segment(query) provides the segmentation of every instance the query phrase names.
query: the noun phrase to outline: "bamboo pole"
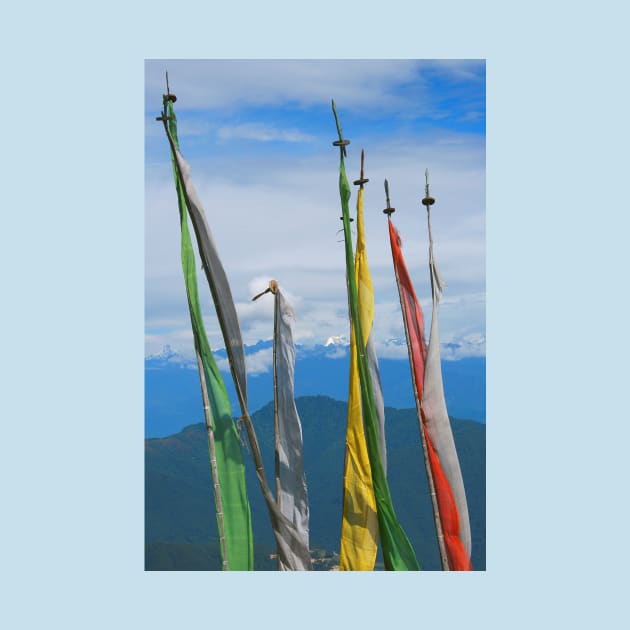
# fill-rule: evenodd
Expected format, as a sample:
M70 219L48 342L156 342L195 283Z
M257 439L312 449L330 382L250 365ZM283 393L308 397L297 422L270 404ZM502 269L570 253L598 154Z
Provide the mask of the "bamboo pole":
M412 382L419 426L424 461L430 493L439 551L443 571L449 571L449 569L439 511L434 481L429 459L421 405L418 395L417 386L412 372ZM408 323L399 282L398 274L395 268L395 273L404 324L410 367L413 365L413 360L409 338L408 329Z
M218 306L222 301L215 285L206 273L216 312L218 321L225 344L231 373L241 410L241 419L245 424L256 472L268 509L275 534L274 518L287 520L280 511L270 490L266 480L259 443L247 407L246 397L241 387L241 383L234 366L234 357L226 324ZM166 109L161 117L156 118L163 122L173 153L175 155L175 144L168 131ZM175 164L179 178L183 180L183 176L179 164L176 159ZM186 206L191 204L184 186L183 192L186 199ZM173 101L175 95L169 95ZM193 226L197 235L197 228Z
M357 280L354 271L354 260L350 229L350 220L348 204L350 194L347 199L344 194L346 184L349 188L345 174L345 166L343 158L346 154L346 146L351 143L348 139L344 139L333 99L332 106L339 139L332 143L340 149L340 177L339 181L344 235L344 242L351 323L351 330L356 343L357 359L366 441L372 472L379 525L379 536L381 540L385 570L395 570L394 566L399 562L398 554L402 560L400 566L411 567L420 570L412 545L397 519L393 507L390 490L380 453L378 431L372 382L366 359L362 326L358 305L358 295Z
M439 552L443 571L449 571L449 568L439 510L433 475L430 464L424 424L424 418L413 372L413 358L409 336L409 324L403 299L398 272L396 265L394 263L394 269L403 319L407 347L410 367L412 372L411 377L418 419L424 463L429 487ZM385 179L385 189L386 193L387 207L383 212L388 215L388 222L391 222L391 213L395 211L390 204L388 183Z
M230 346L226 342L226 351L228 355L228 361L241 412L241 418L245 425L246 430L255 467L256 474L272 520L272 527L274 530L272 512L274 508L277 510L276 518L282 516L279 510L275 505L275 501L273 495L270 490L266 478L260 448L252 421L248 411L246 400L234 368L232 354ZM217 317L225 340L228 338L224 329L224 323L221 317ZM216 303L217 296L214 286L210 285L211 292Z
M276 280L271 280L267 289L255 296L252 300L256 300L268 292L273 292L275 301L274 308L274 349L273 360L274 382L274 421L276 468L276 485L277 495L275 501L266 479L259 445L252 421L248 413L246 401L233 368L231 358L229 362L235 387L247 433L256 470L262 492L265 499L272 523L272 527L275 531L274 518L292 525L280 510L280 490L278 444L278 423L279 425L277 397L276 348L277 335L278 311L279 307L277 294L278 286ZM278 566L281 567L280 550L278 546ZM232 356L228 348L228 357Z
M241 411L241 418L245 424L257 476L264 496L273 503L274 499L266 480L259 443L248 411L245 395L241 388L241 383L235 370L232 349L228 341L229 337L223 319L217 310L217 318L223 337L226 342L226 351L231 374ZM215 305L220 301L216 288L212 283L209 283L210 289ZM264 293L271 289L267 289Z
M273 345L273 376L274 398L274 414L275 474L276 496L276 505L281 512L281 493L280 470L279 441L279 424L278 401L277 366L276 358L277 354L278 317L279 303L277 289L277 283L273 279L268 287L274 296L274 322ZM279 553L278 555L277 562L279 570L281 567L281 561Z
M275 475L276 499L276 505L279 511L281 511L281 494L280 471L279 444L279 424L278 401L277 368L277 363L276 359L277 353L278 317L279 305L277 283L275 280L271 280L267 289L253 297L252 301L256 300L265 294L271 292L274 296L274 321L273 344L272 372L273 376L274 402L274 453ZM281 561L279 553L277 561L279 569L281 566Z
M276 504L280 509L280 475L279 452L279 425L278 402L277 365L276 356L277 358L278 315L279 310L278 289L278 285L276 280L270 280L269 285L266 289L252 298L254 302L264 295L271 292L274 296L274 321L272 371L273 375L274 401L274 434L275 470Z
M273 502L273 497L266 481L259 444L248 411L244 393L241 389L240 382L235 370L232 349L229 342L229 336L225 324L218 310L217 311L217 317L223 338L226 343L226 350L231 373L241 410L242 419L245 423L246 429L252 452L256 471L263 493L268 499L270 496ZM175 145L173 140L168 132L166 112L157 120L162 120L166 131L169 142L174 154L175 150ZM210 291L215 305L219 304L221 300L213 283L209 282ZM179 166L176 160L176 167L179 177L184 179ZM190 203L186 191L184 190L187 205Z
M198 367L204 412L204 416L208 440L211 469L213 480L213 490L215 501L215 506L223 570L229 570L229 562L225 532L225 524L222 503L222 498L216 458L216 450L213 425L204 367L197 343L195 338L195 351ZM156 119L162 121L171 148L174 154L175 145L168 130L167 122L169 118L167 115L166 104L164 104L163 114ZM174 103L177 97L169 91L167 72L166 76L167 86L167 93L166 97ZM182 177L177 163L175 167L179 178Z
M279 424L278 401L277 364L276 360L277 352L278 319L279 301L277 291L277 284L275 291L271 284L276 282L272 281L270 285L271 290L274 295L274 323L273 346L273 375L274 397L274 425L275 447L275 470L276 492L276 505L281 509L281 498L280 467L279 444Z
M425 171L426 184L425 187L425 196L422 201L422 204L426 206L427 210L427 220L429 240L429 255L430 265L433 265L433 243L430 220L430 208L436 201L429 195L429 173L428 168ZM432 294L434 290L433 281L433 273L430 274L431 280ZM423 425L424 427L424 414L421 408L420 410L422 415ZM442 561L446 563L447 567L448 567L448 562L446 558ZM442 535L442 544L444 547L443 533ZM433 487L433 492L435 495L435 490ZM425 450L426 448L426 439L425 441ZM441 530L441 521L440 523L440 532ZM450 570L447 568L443 570ZM438 513L439 515L439 508Z
M213 424L205 377L205 373L201 357L196 347L196 356L198 365L202 395L205 421L208 438L209 449L216 511L219 534L219 539L222 557L222 566L223 570L229 570L229 557L228 559L222 504L222 499L217 466Z

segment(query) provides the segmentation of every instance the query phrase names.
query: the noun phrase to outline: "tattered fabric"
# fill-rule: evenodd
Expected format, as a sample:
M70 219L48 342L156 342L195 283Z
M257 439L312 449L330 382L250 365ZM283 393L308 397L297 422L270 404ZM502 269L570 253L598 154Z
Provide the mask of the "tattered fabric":
M169 136L183 186L188 208L197 238L204 269L212 294L219 322L224 339L235 386L240 391L243 407L242 412L247 415L247 405L245 359L241 333L231 292L227 278L217 252L206 221L204 211L190 177L190 168ZM303 539L292 523L281 513L269 488L263 472L257 468L256 472L269 513L281 563L295 570L311 570L310 554L304 551ZM259 451L256 436L249 421L246 425L252 446Z
M292 557L289 563L285 563L286 558L280 558L280 570L287 570L305 568L300 558L309 556L309 512L307 488L304 469L302 429L294 398L294 379L295 351L293 339L293 329L295 318L294 310L279 289L275 296L277 332L275 342L275 370L277 390L276 394L278 435L276 441L277 447L278 505L281 512L293 525L301 541L301 550L297 557Z
M438 310L443 284L433 256L433 245L429 223L430 247L430 266L432 293L432 318L429 345L427 350L423 392L421 404L428 442L433 453L430 452L446 548L450 570L473 570L470 560L471 550L471 537L468 510L463 480L447 410L444 394L441 367L438 324Z
M460 537L461 514L455 501L449 478L445 471L444 463L448 464L452 473L455 465L461 483L461 475L443 395L439 349L437 307L439 296L434 295L431 341L432 345L428 351L424 339L424 317L409 276L402 252L400 238L391 220L388 220L390 242L405 326L416 402L419 407L419 421L426 445L429 464L429 472L435 491L440 527L449 570L470 570L469 554L463 546ZM439 454L434 445L437 434L443 438L443 451ZM432 276L439 277L433 262L431 249L430 261ZM465 521L467 525L468 517L464 494ZM426 404L427 400L430 417L430 432ZM451 448L444 436L450 436ZM427 399L427 385L431 391ZM436 278L434 287L440 286ZM432 351L432 359L429 363L429 355Z
M213 297L218 319L226 345L229 361L236 387L240 388L245 403L247 403L247 388L244 347L235 307L229 283L208 226L203 208L190 177L190 167L178 150L177 146L173 144L174 153L186 195L188 209L197 240L203 268Z

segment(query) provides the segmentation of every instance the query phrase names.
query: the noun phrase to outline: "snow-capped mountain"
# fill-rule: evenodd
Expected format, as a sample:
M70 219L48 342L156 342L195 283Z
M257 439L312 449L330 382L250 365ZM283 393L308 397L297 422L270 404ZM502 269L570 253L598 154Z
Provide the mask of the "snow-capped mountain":
M339 335L335 336L330 336L323 345L327 347L332 345L339 346L348 346L350 343L348 339L343 335Z
M146 436L153 437L168 435L191 423L203 421L196 359L183 356L168 345L161 352L145 358L145 392ZM486 344L484 338L453 342L442 345L442 368L447 406L451 415L458 418L485 421L485 356L478 350ZM329 342L309 346L296 344L295 397L309 395L326 395L338 400L347 400L349 364L349 343L343 336L336 336ZM405 340L391 339L376 345L383 392L386 406L397 408L410 408L415 407ZM272 354L272 340L262 340L253 345L245 347L248 374L247 385L249 411L252 413L273 399ZM232 382L225 349L214 351L218 366L223 375L234 413L239 409ZM457 361L450 359L462 355Z

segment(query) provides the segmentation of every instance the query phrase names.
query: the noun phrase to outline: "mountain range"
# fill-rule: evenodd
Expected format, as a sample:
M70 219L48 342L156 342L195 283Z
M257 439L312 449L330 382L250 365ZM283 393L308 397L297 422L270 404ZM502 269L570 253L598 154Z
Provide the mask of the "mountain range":
M206 432L204 424L191 424L173 436L145 439L145 569L150 570L220 570L220 563ZM310 508L310 544L312 555L318 559L315 568L330 568L338 558L340 529L347 404L324 396L306 396L295 399L303 428L304 456ZM430 498L422 456L418 423L415 409L395 409L388 407L386 411L387 473L394 507L398 518L413 545L422 570L440 570L440 565ZM485 427L483 423L452 418L451 422L465 486L472 533L472 562L475 570L485 570ZM275 570L275 544L266 509L248 450L244 447L248 490L252 512L255 548L255 569L260 570ZM273 470L273 404L267 404L252 415L270 487L275 486L269 476ZM380 552L376 568L383 568Z
M145 437L163 437L174 434L188 425L203 421L200 388L196 362L183 357L166 346L161 354L145 358ZM349 364L348 343L342 338L330 338L327 344L307 347L296 345L295 386L295 397L321 395L342 401L347 399ZM455 417L485 422L486 391L485 382L486 361L484 356L473 356L452 360L442 360L442 371L448 412ZM415 403L404 342L392 340L390 346L401 346L397 354L402 358L379 358L379 366L385 405L399 409L415 407ZM245 347L248 364L248 407L251 414L273 400L273 379L271 371L272 340ZM234 413L239 409L224 349L214 353L224 378ZM443 349L443 357L452 349L445 345Z

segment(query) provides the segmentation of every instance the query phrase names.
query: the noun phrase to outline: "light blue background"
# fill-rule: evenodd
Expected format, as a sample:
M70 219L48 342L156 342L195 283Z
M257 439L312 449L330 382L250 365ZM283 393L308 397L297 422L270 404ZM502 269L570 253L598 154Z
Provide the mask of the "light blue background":
M2 614L9 628L145 628L219 627L222 621L238 628L276 619L280 627L500 627L504 628L621 627L627 584L627 340L628 119L626 17L616 3L529 3L453 2L423 6L391 0L377 7L355 2L266 2L257 5L147 2L137 5L113 1L99 6L68 2L4 9L2 155L3 226L0 237L3 300L2 415ZM488 361L487 572L472 574L262 574L163 573L143 571L143 59L172 58L486 58L488 95L487 196L487 335Z

